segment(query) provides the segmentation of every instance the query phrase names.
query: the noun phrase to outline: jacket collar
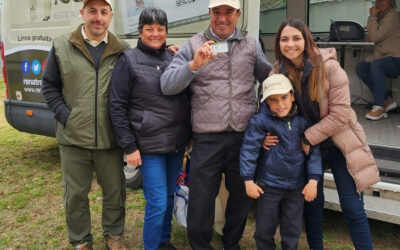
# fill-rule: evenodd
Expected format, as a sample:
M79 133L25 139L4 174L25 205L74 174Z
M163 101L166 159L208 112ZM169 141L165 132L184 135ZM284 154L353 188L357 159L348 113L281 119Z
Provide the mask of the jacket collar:
M150 47L143 43L141 39L139 37L138 41L137 46L138 49L147 54L149 54L155 56L161 56L164 51L165 53L166 46L165 42L159 49L154 49Z
M72 32L69 38L69 42L70 42L80 50L88 59L94 63L94 62L85 44L84 38L83 37L81 31L83 24L80 24L76 30ZM125 49L123 47L118 40L115 35L114 35L110 32L108 32L108 42L106 46L106 48L100 60L100 62L105 58L111 55L113 55L121 52Z
M314 68L314 66L312 62L307 58L304 61L303 67L302 70L302 81L308 77L311 73ZM289 73L287 68L283 62L282 61L279 65L279 73L283 74L288 77L288 75Z
M106 34L103 39L99 42L98 41L89 39L89 38L86 33L84 29L84 27L82 24L81 32L83 39L88 43L94 47L97 47L99 45L103 42L107 44L108 42L108 32L107 30Z

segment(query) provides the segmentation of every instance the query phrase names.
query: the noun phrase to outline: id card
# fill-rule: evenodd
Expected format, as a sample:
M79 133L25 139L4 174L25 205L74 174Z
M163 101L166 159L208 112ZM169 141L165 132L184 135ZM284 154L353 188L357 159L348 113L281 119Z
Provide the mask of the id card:
M219 53L224 53L228 52L228 46L227 42L221 42L213 44L211 46L212 53L218 54Z

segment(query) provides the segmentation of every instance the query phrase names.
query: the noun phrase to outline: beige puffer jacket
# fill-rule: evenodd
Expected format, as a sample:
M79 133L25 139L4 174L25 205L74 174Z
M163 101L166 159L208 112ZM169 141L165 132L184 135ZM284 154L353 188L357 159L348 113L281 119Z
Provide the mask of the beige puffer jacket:
M377 17L371 16L368 19L367 25L368 35L369 39L375 43L373 51L373 54L366 58L366 61L370 61L390 56L395 57L400 57L400 15L399 11L393 8L385 15L379 23L377 21Z
M350 99L349 80L346 72L342 69L337 61L335 48L329 48L325 49L320 49L325 65L327 80L325 84L325 88L321 93L320 109L321 121L312 126L305 131L305 135L312 145L319 144L330 136L335 145L339 148L346 158L347 167L356 184L357 191L360 192L368 188L369 186L379 182L379 173L374 158L366 141L365 133L362 127L358 122L355 112L351 107Z

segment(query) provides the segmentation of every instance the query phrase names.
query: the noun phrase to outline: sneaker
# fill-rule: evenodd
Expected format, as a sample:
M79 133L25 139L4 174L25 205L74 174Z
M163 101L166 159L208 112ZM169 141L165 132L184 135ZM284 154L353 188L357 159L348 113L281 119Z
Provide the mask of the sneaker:
M115 236L107 236L106 239L106 245L107 249L112 250L127 250L127 249L124 243L123 238L122 236L117 235Z
M365 118L367 119L374 120L379 120L383 118L387 118L387 114L385 109L383 108L385 107L377 106L373 106L372 110L366 114Z
M172 243L168 242L163 242L165 243L161 243L158 248L158 250L177 250L177 249Z
M394 100L390 97L388 97L384 102L384 107L386 110L386 112L390 112L389 111L394 109L397 108L397 103L393 101Z
M82 243L75 245L74 249L85 250L93 250L92 244L88 242L84 242L86 243Z

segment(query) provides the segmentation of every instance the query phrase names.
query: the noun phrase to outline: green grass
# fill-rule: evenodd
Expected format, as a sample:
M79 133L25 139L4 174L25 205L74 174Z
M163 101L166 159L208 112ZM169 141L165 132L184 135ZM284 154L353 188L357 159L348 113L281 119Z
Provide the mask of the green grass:
M8 125L4 116L4 84L0 81L0 249L72 249L68 242L68 236L64 218L65 214L63 207L59 150L55 138L33 135L17 131ZM127 190L126 217L125 237L129 249L143 249L142 236L142 231L145 201L141 190ZM325 211L324 232L324 241L326 249L353 249L342 215L331 211ZM400 249L400 226L388 223L370 220L371 228L375 249ZM92 217L92 229L95 249L105 249L102 235L101 224L102 195L101 190L94 179L89 197ZM255 209L253 209L249 216L241 243L242 249L256 249L253 238L255 223ZM173 221L172 242L180 249L190 249L186 234L186 230ZM222 249L221 237L215 234L211 243L215 249ZM300 240L300 249L307 249L305 234L303 233Z

